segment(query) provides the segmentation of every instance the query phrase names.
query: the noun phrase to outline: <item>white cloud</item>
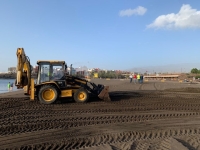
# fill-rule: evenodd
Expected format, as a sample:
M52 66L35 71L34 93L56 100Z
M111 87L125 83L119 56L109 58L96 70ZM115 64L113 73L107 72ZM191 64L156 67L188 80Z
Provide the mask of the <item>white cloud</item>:
M166 29L175 29L192 28L200 28L200 11L195 10L197 9L192 9L190 5L186 4L183 4L179 12L176 14L173 13L165 15L158 16L154 21L154 22L148 25L147 24L147 28Z
M130 9L122 10L119 12L119 16L124 17L125 16L129 16L127 17L134 15L144 15L146 13L147 9L141 6L138 6L138 7L134 9Z

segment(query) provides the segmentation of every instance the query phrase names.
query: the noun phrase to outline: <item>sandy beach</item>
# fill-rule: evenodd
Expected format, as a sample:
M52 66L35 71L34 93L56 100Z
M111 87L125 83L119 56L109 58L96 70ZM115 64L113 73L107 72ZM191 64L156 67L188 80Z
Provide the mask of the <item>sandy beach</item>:
M200 100L200 83L181 83L177 81L150 81L139 84L129 83L129 80L121 80L115 79L111 80L101 79L91 80L96 83L104 84L110 86L110 93L111 101L103 101L91 95L90 99L88 103L76 103L71 99L60 99L55 104L47 105L40 104L37 100L32 102L28 97L23 95L23 90L19 91L0 94L0 141L1 149L59 149L112 150L181 150L200 149Z

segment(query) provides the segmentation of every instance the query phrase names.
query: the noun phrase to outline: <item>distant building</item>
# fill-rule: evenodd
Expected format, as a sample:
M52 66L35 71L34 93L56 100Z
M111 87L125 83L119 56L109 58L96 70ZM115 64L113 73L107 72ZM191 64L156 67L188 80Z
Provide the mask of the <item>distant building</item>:
M162 79L169 80L178 80L178 79L180 75L161 75L158 74L154 75L150 75L144 76L144 79L155 80L164 80Z
M9 67L8 69L8 73L16 73L16 67Z
M75 72L76 76L88 78L89 74L90 74L87 67L86 66L82 66L74 69L77 71Z
M32 66L32 73L33 73L37 74L38 72L38 66L34 66L33 68Z

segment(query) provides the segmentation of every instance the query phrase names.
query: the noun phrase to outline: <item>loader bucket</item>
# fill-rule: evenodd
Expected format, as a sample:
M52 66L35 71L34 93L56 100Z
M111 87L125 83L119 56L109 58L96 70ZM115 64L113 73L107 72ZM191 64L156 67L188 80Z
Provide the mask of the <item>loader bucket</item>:
M98 96L99 98L105 100L105 101L109 101L112 99L110 99L108 91L109 91L109 86L104 86L104 87L101 91Z

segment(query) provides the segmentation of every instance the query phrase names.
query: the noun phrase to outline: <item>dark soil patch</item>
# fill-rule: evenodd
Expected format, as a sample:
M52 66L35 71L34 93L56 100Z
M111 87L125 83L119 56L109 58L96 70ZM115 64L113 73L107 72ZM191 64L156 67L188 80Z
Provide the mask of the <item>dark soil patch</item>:
M200 93L200 88L186 87L184 88L173 88L167 89L164 91L176 92L180 92L193 93Z

